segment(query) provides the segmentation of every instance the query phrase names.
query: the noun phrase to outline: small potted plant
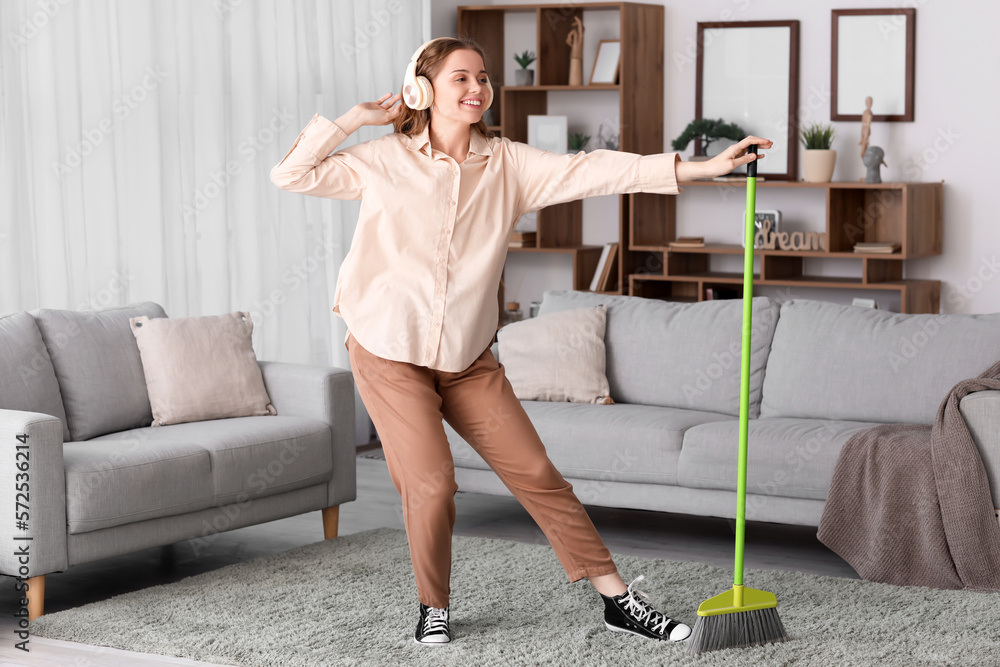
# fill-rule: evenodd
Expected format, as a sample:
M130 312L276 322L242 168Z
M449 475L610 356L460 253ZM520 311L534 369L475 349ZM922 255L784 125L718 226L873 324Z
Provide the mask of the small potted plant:
M832 179L836 158L836 151L831 149L835 132L833 126L817 123L801 130L800 135L804 147L803 156L803 163L804 181L809 182L828 182Z
M533 85L534 81L534 69L528 69L529 65L536 60L535 52L526 50L524 53L520 54L515 53L514 58L521 68L515 71L515 85L520 86L526 86Z
M692 139L698 138L701 143L701 155L692 157L694 161L711 159L707 151L711 143L719 139L729 139L735 141L739 141L747 135L737 124L727 123L722 119L701 119L693 120L677 138L672 142L672 146L675 151L684 151Z
M591 138L591 136L580 133L570 133L568 136L568 146L571 151L580 151L585 149Z

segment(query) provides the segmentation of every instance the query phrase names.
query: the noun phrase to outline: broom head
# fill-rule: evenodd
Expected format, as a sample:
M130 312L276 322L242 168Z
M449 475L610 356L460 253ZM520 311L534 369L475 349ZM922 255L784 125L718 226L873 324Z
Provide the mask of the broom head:
M773 593L741 586L735 586L730 590L707 600L699 606L697 622L687 643L687 653L693 655L718 649L744 647L782 642L788 638L777 611L777 599Z

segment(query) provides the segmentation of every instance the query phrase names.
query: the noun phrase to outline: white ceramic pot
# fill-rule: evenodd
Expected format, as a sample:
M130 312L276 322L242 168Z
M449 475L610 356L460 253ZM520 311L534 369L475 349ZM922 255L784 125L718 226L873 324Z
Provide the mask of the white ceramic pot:
M836 160L836 150L828 149L804 149L802 155L804 179L807 182L829 182L832 178Z

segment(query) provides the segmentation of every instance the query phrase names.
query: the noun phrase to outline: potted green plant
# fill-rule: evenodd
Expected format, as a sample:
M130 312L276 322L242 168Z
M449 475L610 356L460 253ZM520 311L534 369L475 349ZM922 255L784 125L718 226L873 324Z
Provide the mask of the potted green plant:
M817 123L800 130L801 140L804 146L803 157L803 163L804 181L809 182L829 182L833 174L836 158L836 151L832 147L835 131L833 126Z
M591 138L591 136L580 133L568 133L568 146L571 151L580 151L585 149Z
M727 123L722 119L702 119L693 120L677 138L672 142L672 146L675 151L684 151L692 139L698 138L701 143L701 155L691 159L709 160L708 149L711 143L719 139L729 139L735 141L739 141L747 135L737 124Z
M533 85L534 81L534 70L527 67L536 60L535 52L527 50L521 54L515 53L514 58L516 62L520 65L521 69L515 71L515 84L519 86L524 86Z

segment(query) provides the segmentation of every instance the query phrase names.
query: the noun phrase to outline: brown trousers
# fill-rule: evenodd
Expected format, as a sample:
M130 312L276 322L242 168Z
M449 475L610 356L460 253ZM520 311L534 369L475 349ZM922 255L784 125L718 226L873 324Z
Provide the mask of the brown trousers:
M464 372L444 372L413 364L383 359L364 349L351 335L346 342L355 383L380 437L391 478L402 499L403 515L419 601L431 607L449 607L452 535L456 515L454 463L442 420L446 420L483 458L543 531L572 583L586 577L617 573L613 559L571 486L553 466L538 435L489 347Z

